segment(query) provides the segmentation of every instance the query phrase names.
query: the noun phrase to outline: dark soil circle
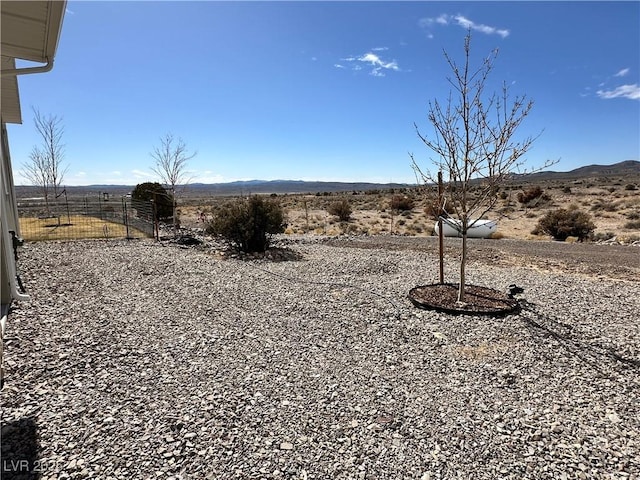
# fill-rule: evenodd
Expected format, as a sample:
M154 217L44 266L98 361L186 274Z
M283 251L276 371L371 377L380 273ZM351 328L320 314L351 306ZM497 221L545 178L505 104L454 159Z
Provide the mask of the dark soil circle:
M413 304L420 308L455 314L492 315L503 315L517 311L519 307L518 301L504 293L494 289L473 285L465 285L465 303L457 303L458 293L458 285L450 283L438 284L440 283L413 287L409 292L409 298Z

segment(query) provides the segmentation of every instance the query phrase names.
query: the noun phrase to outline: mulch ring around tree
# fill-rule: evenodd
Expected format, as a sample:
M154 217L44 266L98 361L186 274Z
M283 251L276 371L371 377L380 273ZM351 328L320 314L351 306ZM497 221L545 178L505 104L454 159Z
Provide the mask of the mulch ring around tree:
M465 285L465 303L457 302L458 294L458 285L449 283L418 286L412 288L408 295L413 304L420 308L433 310L446 313L457 314L488 315L503 315L519 311L519 302L505 293L494 289L473 285Z

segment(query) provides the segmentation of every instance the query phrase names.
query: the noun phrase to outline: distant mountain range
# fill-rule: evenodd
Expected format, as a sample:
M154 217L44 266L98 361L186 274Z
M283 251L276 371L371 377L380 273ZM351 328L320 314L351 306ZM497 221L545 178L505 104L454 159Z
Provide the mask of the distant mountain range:
M291 193L306 193L356 191L368 191L378 189L385 189L409 187L409 184L391 183L384 184L364 182L332 182L312 181L290 180L273 180L269 181L259 180L252 180L248 181L238 181L225 183L207 184L189 184L188 189L193 191L197 195L196 191L205 191L213 195L256 194L267 194L274 193L278 194Z
M384 190L415 186L410 184L394 183L342 182L332 182L289 180L251 180L209 184L197 183L189 184L185 191L185 196L222 196L260 194L312 193ZM628 160L610 165L593 165L585 166L566 172L545 171L517 177L519 180L528 181L572 180L599 177L617 177L640 176L640 161ZM82 195L100 193L108 193L112 195L125 195L133 190L134 185L90 185L84 186L66 187L69 195ZM38 188L31 186L16 186L16 192L19 199L38 195Z
M527 180L533 179L538 180L549 180L578 179L600 177L625 176L628 175L640 175L640 161L632 160L629 160L609 165L601 165L597 164L580 167L570 171L564 172L548 171L544 171L528 175L526 175Z

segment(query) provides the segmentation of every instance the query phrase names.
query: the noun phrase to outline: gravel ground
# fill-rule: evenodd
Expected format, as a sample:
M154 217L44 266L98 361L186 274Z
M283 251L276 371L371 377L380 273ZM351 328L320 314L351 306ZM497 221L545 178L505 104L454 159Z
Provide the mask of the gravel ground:
M640 478L640 285L635 282L556 272L471 259L468 282L501 289L513 283L523 287L521 314L501 318L447 315L416 309L406 297L410 287L437 281L437 259L432 252L413 249L351 248L305 238L285 241L290 261L222 259L210 248L187 248L148 241L99 241L27 244L21 251L23 277L33 301L16 303L6 331L7 382L2 393L2 478L31 478L21 461L40 470L39 478L160 479L407 479L472 478L477 479ZM447 265L447 275L452 277L457 265Z
M575 243L541 240L528 240L506 239L497 240L469 239L469 258L473 261L491 265L514 266L525 266L547 272L556 273L568 272L585 275L591 278L601 278L622 279L637 282L640 277L640 243L625 245L606 243ZM341 236L328 239L329 244L362 248L381 248L399 250L412 250L438 253L438 237L387 236L370 236L348 237ZM445 255L449 261L455 262L459 259L461 239L445 238Z

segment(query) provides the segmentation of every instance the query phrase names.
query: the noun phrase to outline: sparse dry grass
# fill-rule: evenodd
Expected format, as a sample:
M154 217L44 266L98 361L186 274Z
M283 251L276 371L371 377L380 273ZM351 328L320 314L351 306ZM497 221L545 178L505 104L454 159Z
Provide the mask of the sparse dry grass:
M88 216L70 216L68 220L67 217L61 217L59 223L57 218L19 218L22 237L27 241L61 240L76 239L109 238L122 238L127 235L126 226L97 218ZM145 233L131 227L129 227L129 235L135 237L146 237Z
M406 189L406 191L358 192L335 193L330 195L290 194L277 196L286 211L287 233L293 235L307 232L316 234L339 235L345 233L377 235L392 234L418 236L432 236L435 219L425 213L431 204L415 190ZM590 213L596 226L595 233L612 232L621 239L640 237L640 230L635 230L636 222L629 222L640 218L640 190L628 190L623 187L631 182L640 184L640 179L592 178L573 181L547 181L539 184L548 200L532 205L523 205L517 201L518 194L537 186L534 182L508 185L499 193L496 206L486 217L499 219L498 231L493 238L503 238L535 240L548 238L531 234L541 217L550 209L571 206ZM217 205L225 201L224 197L210 197L205 199L189 199L182 208L181 222L186 226L198 226L196 212L202 209L210 215ZM342 223L327 213L328 205L340 200L348 200L353 210L350 221ZM409 195L415 207L401 213L391 208L394 197Z

